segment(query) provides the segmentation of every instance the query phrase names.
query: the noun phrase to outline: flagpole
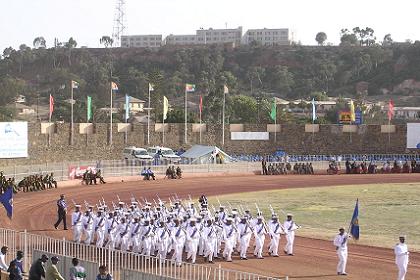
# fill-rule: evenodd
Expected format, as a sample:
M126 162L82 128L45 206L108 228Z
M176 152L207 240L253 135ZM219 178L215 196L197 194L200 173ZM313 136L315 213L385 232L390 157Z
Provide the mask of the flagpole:
M150 108L151 104L149 103L151 103L150 98L150 82L148 85L148 112L147 129L147 144L150 145Z
M113 143L112 139L113 127L112 128L113 121L113 117L112 113L113 109L113 99L112 92L113 94L112 86L112 82L111 82L110 99L110 135L109 142L111 146Z
M165 118L164 113L162 117L163 121L163 125L162 130L163 128L162 140L162 144L164 147L165 143Z
M51 107L51 98L52 98L50 93L49 104L50 102L49 108L50 106L49 119L49 123L51 123L51 118L52 114Z
M74 113L73 108L74 98L73 85L73 81L70 82L71 94L71 135L70 144L73 145L73 141L74 127Z
M274 134L275 132L274 137L274 141L276 145L277 139L276 141L277 129L277 109L276 111L276 116L274 121L275 123L275 127L274 132L275 130Z
M184 111L185 115L185 120L184 135L185 139L184 140L186 145L188 141L187 136L188 138L187 133L188 133L187 128L188 130L187 119L188 116L187 111L187 87L185 87L185 113Z
M391 137L390 128L390 119L388 116L388 150L390 147L390 135Z
M226 102L225 98L226 94L225 92L225 88L223 91L223 101L222 118L222 146L226 145L225 144L225 100Z

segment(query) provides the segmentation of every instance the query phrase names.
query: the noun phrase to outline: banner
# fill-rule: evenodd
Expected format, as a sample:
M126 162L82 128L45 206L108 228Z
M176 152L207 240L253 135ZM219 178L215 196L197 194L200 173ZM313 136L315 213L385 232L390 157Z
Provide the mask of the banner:
M420 123L407 123L407 148L414 149L420 149Z
M83 178L83 174L87 171L85 170L92 171L95 175L96 173L96 167L94 166L69 166L68 174L68 178L71 179L79 179Z
M269 139L269 132L231 132L231 140L247 140L268 141Z
M24 158L28 157L28 122L0 122L0 158Z
M362 114L362 113L359 108L355 112L355 121L352 121L352 115L351 111L339 111L338 114L338 123L341 124L351 124L360 125L363 123Z
M87 96L87 122L89 122L92 118L92 98L91 96Z

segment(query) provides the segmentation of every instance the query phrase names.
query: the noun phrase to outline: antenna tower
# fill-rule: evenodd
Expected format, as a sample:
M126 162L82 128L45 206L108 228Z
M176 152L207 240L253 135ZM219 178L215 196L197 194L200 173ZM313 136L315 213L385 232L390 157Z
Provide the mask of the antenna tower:
M116 0L115 12L113 29L112 38L114 41L114 45L118 47L122 46L121 45L121 37L124 33L125 28L126 30L125 21L125 4L126 0Z

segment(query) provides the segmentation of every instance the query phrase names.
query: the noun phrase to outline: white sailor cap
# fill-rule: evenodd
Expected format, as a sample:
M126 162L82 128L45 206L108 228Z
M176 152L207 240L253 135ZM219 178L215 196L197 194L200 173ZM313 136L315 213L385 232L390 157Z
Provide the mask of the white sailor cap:
M132 201L131 204L134 205L138 205L138 202L136 201Z
M227 221L231 221L232 223L233 219L234 218L229 217L225 220Z
M232 211L232 215L238 215L238 212L236 211Z
M101 208L100 206L97 211L100 212L104 211L103 210L102 206Z
M76 209L77 208L81 208L81 205L79 204L75 204Z
M272 219L278 219L278 216L275 214L273 214L272 217Z
M192 217L191 219L190 217L190 222L195 222L198 220L194 217Z
M144 206L144 209L150 209L150 207L151 206L148 205Z
M293 214L291 213L287 213L287 215L285 216L289 217L293 217Z
M118 204L122 205L126 204L122 201L119 201Z
M193 205L196 204L192 201L188 203L191 205Z
M146 202L147 207L148 206L151 206L152 205L151 202Z
M405 240L406 236L407 235L402 234L401 235L400 233L399 238L404 238Z
M225 206L221 205L220 204L219 208L225 208Z

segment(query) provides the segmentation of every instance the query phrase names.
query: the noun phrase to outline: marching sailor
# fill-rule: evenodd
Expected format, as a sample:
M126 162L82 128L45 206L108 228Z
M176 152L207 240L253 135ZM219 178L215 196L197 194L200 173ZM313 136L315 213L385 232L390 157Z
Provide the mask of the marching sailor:
M347 245L348 237L349 237L347 233L346 234L344 228L340 228L338 233L335 238L333 243L336 248L337 253L339 260L337 267L337 274L340 275L347 275L346 271L346 267L348 254L348 249Z
M405 237L400 235L399 240L400 242L396 245L394 249L395 257L395 262L398 268L398 280L405 280L405 276L407 272L407 270L409 259L409 253L407 245L405 243Z
M289 213L288 215L287 213L287 219L284 223L283 228L284 226L284 231L286 235L286 238L287 242L284 248L285 255L286 254L290 256L293 256L293 248L295 236L295 231L299 228L293 220L292 221L293 215Z
M83 216L81 210L80 212L81 205L76 204L75 206L75 210L72 214L72 220L73 234L73 238L74 242L79 243L80 243L81 239L82 231L83 227L82 224L82 220Z

